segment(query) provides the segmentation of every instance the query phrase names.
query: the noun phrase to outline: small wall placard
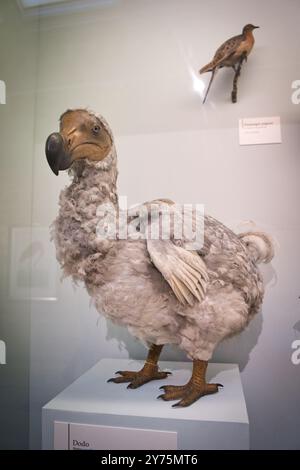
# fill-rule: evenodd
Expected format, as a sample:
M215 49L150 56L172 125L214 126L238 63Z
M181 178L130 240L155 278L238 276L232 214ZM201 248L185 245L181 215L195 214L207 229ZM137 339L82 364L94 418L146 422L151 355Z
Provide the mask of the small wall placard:
M280 116L276 116L274 117L270 117L248 118L239 119L239 141L240 145L250 145L271 144L280 143L282 142Z

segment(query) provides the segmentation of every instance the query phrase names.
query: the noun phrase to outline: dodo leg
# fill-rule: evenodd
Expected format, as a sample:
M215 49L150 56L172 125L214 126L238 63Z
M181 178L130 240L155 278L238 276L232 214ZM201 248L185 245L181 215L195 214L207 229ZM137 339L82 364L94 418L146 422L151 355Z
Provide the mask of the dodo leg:
M159 371L158 364L157 366L158 361L163 345L152 345L149 351L146 362L141 370L136 372L132 371L117 371L116 374L119 374L119 377L112 378L108 380L108 382L121 383L130 382L127 388L135 389L148 382L153 380L157 380L166 378L170 373L170 372Z
M187 384L182 386L163 386L159 388L164 390L164 393L158 397L166 401L178 399L182 399L173 405L173 407L180 407L189 406L201 397L208 394L212 394L218 392L218 388L223 386L220 384L207 384L205 379L207 366L208 365L207 361L198 360L194 360L193 365L193 370L191 378Z

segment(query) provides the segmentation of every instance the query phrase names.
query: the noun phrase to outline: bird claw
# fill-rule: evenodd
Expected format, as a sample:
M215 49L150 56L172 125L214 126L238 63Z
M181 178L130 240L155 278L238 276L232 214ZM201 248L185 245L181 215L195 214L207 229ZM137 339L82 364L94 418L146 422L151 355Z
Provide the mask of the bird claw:
M165 392L156 398L161 399L165 401L175 400L179 398L181 399L171 406L175 408L189 406L203 396L219 392L219 387L223 387L223 385L219 383L215 384L207 384L205 383L200 386L196 384L189 382L188 384L181 386L166 385L159 388Z
M107 383L114 382L114 378L111 378L106 381Z
M172 405L172 408L178 408L182 406L181 404L181 400L180 402L178 402Z
M167 378L172 372L166 371L159 371L156 369L151 370L147 370L142 369L141 371L122 371L120 370L115 373L120 376L111 378L106 381L109 383L124 383L129 382L127 389L134 389L139 387L153 380L159 380Z
M138 387L136 386L134 386L134 382L132 382L127 385L127 389L133 389Z

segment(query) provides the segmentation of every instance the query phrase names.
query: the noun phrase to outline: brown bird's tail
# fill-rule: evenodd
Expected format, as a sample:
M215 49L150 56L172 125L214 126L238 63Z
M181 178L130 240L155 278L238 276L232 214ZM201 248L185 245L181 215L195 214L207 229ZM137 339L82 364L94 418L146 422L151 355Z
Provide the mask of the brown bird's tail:
M267 263L271 261L274 256L274 243L271 237L267 234L263 232L247 232L237 235L246 247L251 256L256 263Z
M216 73L218 69L216 68L212 70L211 78L210 79L205 95L203 101L203 105L205 102L207 97L213 81Z
M214 66L214 62L213 61L209 63L203 67L199 70L199 73L202 74L213 70Z

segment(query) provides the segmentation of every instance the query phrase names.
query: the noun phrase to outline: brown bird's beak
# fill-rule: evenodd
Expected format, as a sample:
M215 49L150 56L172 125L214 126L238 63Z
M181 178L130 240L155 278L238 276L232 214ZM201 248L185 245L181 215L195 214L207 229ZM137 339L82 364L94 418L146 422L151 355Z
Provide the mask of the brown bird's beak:
M58 175L60 170L66 170L71 166L72 162L71 156L67 149L65 145L64 140L60 133L56 132L49 135L46 142L45 151L48 163L51 169L55 175Z
M261 27L257 26L254 26L254 29L259 29Z

